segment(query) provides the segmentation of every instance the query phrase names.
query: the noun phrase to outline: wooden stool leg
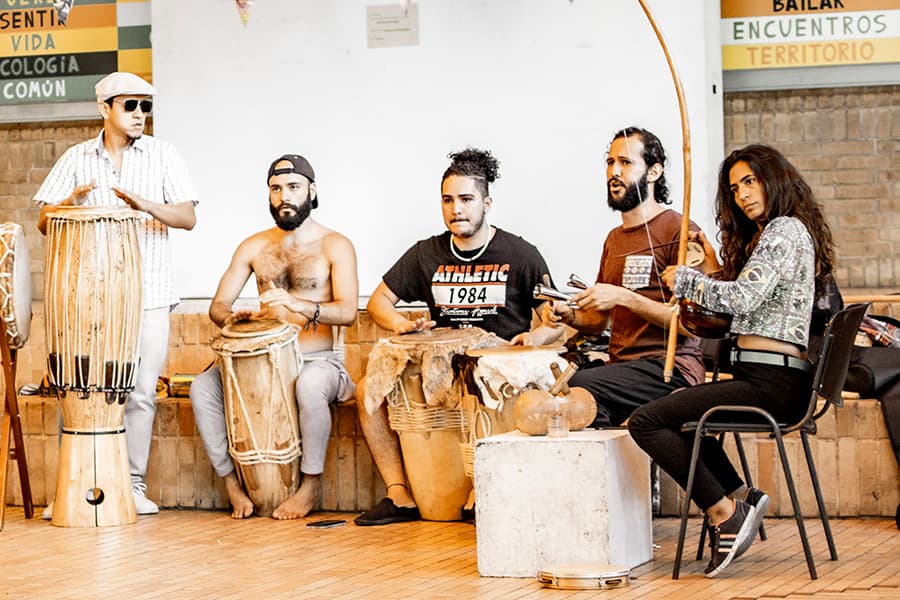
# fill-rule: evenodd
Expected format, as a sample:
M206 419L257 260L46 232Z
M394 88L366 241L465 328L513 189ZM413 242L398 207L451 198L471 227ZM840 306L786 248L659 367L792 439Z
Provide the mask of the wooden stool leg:
M2 420L2 430L0 430L0 531L2 531L5 521L6 504L5 495L9 458L11 426L9 414L4 414Z
M5 515L6 493L6 480L8 464L10 441L14 444L13 457L16 459L23 499L25 518L33 518L33 505L25 451L24 441L16 394L16 368L17 350L11 347L8 333L4 331L4 339L0 344L0 352L2 352L3 368L5 380L5 394L6 414L3 420L3 439L2 450L3 454L1 479L4 486L0 490L0 498L3 512L0 516L0 529L2 529L2 519Z

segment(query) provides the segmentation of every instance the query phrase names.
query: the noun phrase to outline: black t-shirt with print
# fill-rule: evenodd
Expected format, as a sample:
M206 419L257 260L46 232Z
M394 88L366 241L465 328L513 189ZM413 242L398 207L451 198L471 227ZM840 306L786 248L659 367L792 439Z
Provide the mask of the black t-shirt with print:
M428 305L431 317L439 327L455 327L476 326L507 339L530 329L533 309L542 303L533 297L534 285L544 282L544 277L549 275L549 269L537 248L520 237L495 227L495 233L484 252L476 258L461 260L450 251L450 232L419 241L402 256L385 275L383 279L388 288L405 302L422 301ZM477 255L478 251L467 253L456 251L460 256Z

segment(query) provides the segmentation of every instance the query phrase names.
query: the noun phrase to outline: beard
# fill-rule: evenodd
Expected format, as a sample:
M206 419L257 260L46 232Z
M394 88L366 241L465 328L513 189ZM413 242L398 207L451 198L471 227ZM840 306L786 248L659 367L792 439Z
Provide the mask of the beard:
M281 229L287 231L292 231L299 227L309 217L312 207L308 197L307 199L300 207L285 203L276 208L269 203L270 213L275 221L276 225ZM282 212L285 207L293 208L293 212Z
M483 211L479 218L468 219L468 222L471 227L469 231L459 234L454 234L457 238L461 239L465 239L471 237L480 231L483 226L485 221L485 217Z
M626 189L622 197L618 199L614 198L608 182L607 187L607 200L609 207L616 211L627 212L638 206L641 202L647 198L647 191L648 185L647 174L645 173L638 182L630 184Z

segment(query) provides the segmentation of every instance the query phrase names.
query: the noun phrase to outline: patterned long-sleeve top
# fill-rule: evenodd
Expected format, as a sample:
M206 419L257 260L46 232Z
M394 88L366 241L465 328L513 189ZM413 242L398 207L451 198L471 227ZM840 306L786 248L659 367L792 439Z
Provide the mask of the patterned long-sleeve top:
M756 247L735 281L721 281L710 278L688 267L678 267L675 280L675 295L692 301L711 310L734 315L730 332L737 334L751 334L789 342L805 348L808 342L810 321L815 287L815 259L812 239L804 224L794 217L778 217L766 225Z

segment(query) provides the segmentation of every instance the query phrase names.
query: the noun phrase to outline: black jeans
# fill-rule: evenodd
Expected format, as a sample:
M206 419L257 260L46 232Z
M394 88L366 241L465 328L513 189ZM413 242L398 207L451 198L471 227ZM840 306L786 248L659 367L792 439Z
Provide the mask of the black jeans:
M663 381L664 359L648 358L583 369L577 372L569 382L570 386L582 387L591 392L597 404L597 416L591 426L596 428L619 425L629 418L635 409L650 402L667 395L680 388L689 387L690 384L675 366L670 382Z
M800 420L808 408L811 380L811 373L787 367L739 363L730 368L734 379L704 384L677 391L635 410L629 421L629 431L638 445L683 488L686 488L694 433L680 432L682 424L698 420L709 409L716 406L739 405L755 406L766 410L779 422L795 423ZM703 511L744 484L717 439L707 436L702 439L692 498ZM733 420L747 421L757 415L718 413L714 419L718 422Z

